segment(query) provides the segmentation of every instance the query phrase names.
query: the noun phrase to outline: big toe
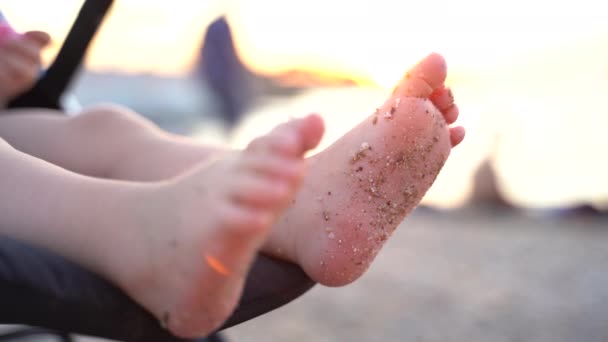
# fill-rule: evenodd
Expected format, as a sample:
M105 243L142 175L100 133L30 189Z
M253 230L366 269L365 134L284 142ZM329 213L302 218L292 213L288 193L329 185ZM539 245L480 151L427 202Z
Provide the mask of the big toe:
M291 120L276 127L268 134L252 141L247 148L249 150L258 150L270 151L281 154L287 157L301 157L307 151L317 146L322 138L324 131L324 126L323 121L319 115L313 114L300 119Z
M298 133L300 137L301 144L300 146L301 150L300 153L304 153L309 150L315 148L319 144L324 133L324 123L322 118L317 114L311 114L301 119L297 125Z
M395 90L395 95L400 96L427 98L437 89L442 87L447 75L447 66L443 57L436 53L432 53L419 62L407 72L405 76Z

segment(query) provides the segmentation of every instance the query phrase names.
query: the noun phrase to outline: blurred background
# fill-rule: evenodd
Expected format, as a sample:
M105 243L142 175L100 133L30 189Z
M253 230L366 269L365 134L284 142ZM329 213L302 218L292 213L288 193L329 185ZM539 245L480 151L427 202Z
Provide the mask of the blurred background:
M256 136L291 117L318 111L326 120L328 132L320 148L328 145L372 112L385 99L407 68L432 51L445 55L449 69L448 85L453 89L461 114L458 124L467 127L467 139L457 147L421 206L407 219L386 246L368 273L358 282L343 289L316 288L289 306L229 330L226 335L233 340L322 341L608 341L608 114L608 26L601 2L592 0L483 2L473 0L420 2L383 0L348 2L277 0L185 1L117 0L96 38L72 91L83 106L104 101L118 103L136 110L168 130L206 142L241 147ZM53 60L83 1L5 0L0 8L16 30L41 29L53 35L54 43L44 56L47 63Z

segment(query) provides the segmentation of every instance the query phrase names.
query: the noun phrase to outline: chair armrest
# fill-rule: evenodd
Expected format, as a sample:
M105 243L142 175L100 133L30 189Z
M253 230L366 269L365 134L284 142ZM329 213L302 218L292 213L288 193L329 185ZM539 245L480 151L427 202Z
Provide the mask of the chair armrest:
M132 301L118 289L114 287L104 280L73 263L51 252L8 238L0 238L0 322L11 324L22 324L38 326L60 331L68 331L76 333L133 342L171 342L186 341L174 337L160 327L156 319Z
M49 251L5 237L0 237L0 311L0 323L32 325L57 330L130 342L180 342L189 341L175 337L161 327L156 319L117 288L98 276L63 258ZM311 288L314 284L297 266L259 255L248 277L243 296L237 309L221 329L227 328L258 316L290 302Z

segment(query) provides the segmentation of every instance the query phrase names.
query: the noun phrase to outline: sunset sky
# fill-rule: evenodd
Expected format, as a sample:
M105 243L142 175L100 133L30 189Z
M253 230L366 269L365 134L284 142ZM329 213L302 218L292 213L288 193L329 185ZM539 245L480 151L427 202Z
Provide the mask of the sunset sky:
M448 81L459 100L462 118L469 131L468 139L456 155L452 173L469 171L494 145L494 134L500 134L500 144L496 145L497 160L507 195L516 202L527 205L556 205L584 200L608 199L608 139L604 136L608 125L608 110L605 104L608 93L608 24L602 2L593 0L563 1L543 1L515 0L502 2L466 0L405 1L383 0L350 2L311 0L303 1L283 0L185 1L117 0L112 12L99 35L88 59L88 65L93 69L185 75L190 70L207 24L221 13L227 13L234 30L239 52L248 65L259 71L275 72L296 67L327 72L376 83L380 89L389 89L401 76L407 67L431 51L441 52L448 61L451 73ZM22 30L38 28L50 31L57 42L61 41L82 2L75 0L56 2L37 0L6 0L0 6L13 25ZM450 193L463 193L466 184L439 188L445 196L459 197ZM49 49L47 59L52 57L55 49Z

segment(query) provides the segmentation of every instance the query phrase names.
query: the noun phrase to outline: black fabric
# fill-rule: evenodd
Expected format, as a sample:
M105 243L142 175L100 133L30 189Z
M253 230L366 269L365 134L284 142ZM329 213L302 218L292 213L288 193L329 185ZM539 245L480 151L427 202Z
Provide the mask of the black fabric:
M262 255L258 255L248 275L245 285L242 297L237 308L221 329L225 329L256 317L280 307L294 300L312 288L316 283L309 278L300 267L293 264L275 259Z
M36 336L43 336L47 337L51 336L55 338L54 341L61 342L74 342L72 336L67 333L54 331L52 330L37 328L19 328L12 331L4 332L0 337L0 341L4 342L5 341L17 342L18 341L31 341L31 337Z
M0 314L0 323L24 324L129 342L174 342L187 340L174 337L161 327L157 320L118 289L96 275L61 257L48 251L5 237L0 239ZM263 314L291 301L315 285L297 266L260 256L256 261L248 277L243 297L238 308L222 328L224 329Z

